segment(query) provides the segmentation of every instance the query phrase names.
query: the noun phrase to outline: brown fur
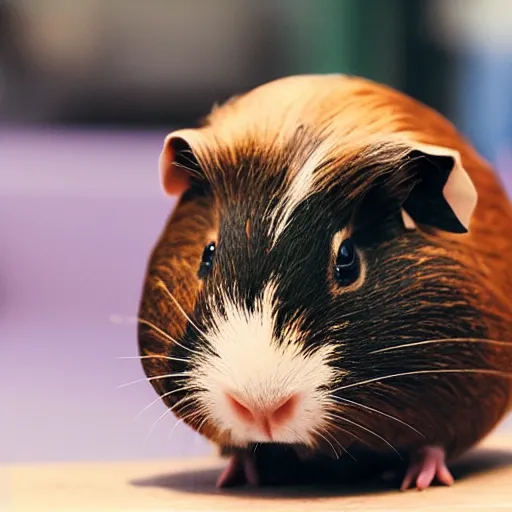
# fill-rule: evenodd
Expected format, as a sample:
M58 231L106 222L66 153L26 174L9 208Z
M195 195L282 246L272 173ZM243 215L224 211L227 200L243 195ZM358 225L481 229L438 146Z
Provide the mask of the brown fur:
M326 148L317 186L329 191L338 168L353 169L354 182L353 197L357 198L369 183L362 181L356 182L359 170L369 165L394 166L401 165L408 142L428 144L456 149L478 192L478 203L467 234L461 235L423 227L419 229L422 236L434 242L412 257L423 266L443 255L463 265L467 272L461 276L458 267L439 273L440 284L462 290L465 297L481 314L490 338L510 344L470 344L440 353L437 345L418 346L414 349L417 361L433 361L443 357L446 363L456 362L461 369L465 363L512 373L512 207L496 174L449 122L433 110L392 89L360 78L311 76L289 78L267 84L216 108L195 133L190 145L205 178L213 184L213 196L182 197L151 257L141 305L141 317L154 324L177 340L182 340L188 322L157 284L161 279L189 315L193 316L195 304L202 285L195 274L204 246L217 236L219 220L215 203L219 197L232 206L241 199L236 185L243 160L254 162L247 171L247 183L257 183L263 160L267 179L285 164L289 167L286 180L291 180L307 158L308 144L300 145L296 139L298 126L307 126L313 139ZM401 392L391 380L373 384L356 396L364 402L413 424L418 424L417 407L422 408L422 423L434 432L428 441L445 444L450 455L457 455L476 443L492 429L512 405L512 381L491 375L463 374L439 377L444 384L425 394L426 403L414 402L414 394L404 392L395 409L386 408L386 394ZM412 446L420 442L410 430L399 429L395 422L382 425L382 417L362 413L360 422L378 431L386 438ZM139 336L142 354L169 353L169 342L142 325ZM144 360L145 372L150 376L170 372L166 361ZM207 421L202 423L201 433L222 445L224 439ZM248 218L243 227L249 244L259 225ZM410 294L421 293L423 276L419 273L419 279L411 285ZM165 392L164 381L152 381L159 393ZM185 420L197 429L200 422L192 415ZM397 259L411 259L410 255L398 252ZM451 410L441 410L443 400L450 404ZM389 289L400 276L390 276ZM450 402L454 395L458 396L459 404ZM455 303L445 303L445 308L456 307ZM479 399L478 407L473 406L475 397ZM364 439L369 446L376 440ZM400 357L397 351L388 357ZM180 411L182 418L190 411ZM425 298L425 308L431 303Z

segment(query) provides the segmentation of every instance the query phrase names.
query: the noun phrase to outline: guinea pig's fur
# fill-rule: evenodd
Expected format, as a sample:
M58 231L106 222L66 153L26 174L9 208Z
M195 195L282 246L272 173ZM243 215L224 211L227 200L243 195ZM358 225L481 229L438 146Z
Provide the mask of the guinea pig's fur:
M140 307L139 342L144 370L164 402L183 421L224 449L247 449L257 443L281 443L318 453L344 456L356 443L380 453L413 451L427 445L441 446L449 458L460 455L488 434L506 414L512 403L512 208L497 175L448 121L428 107L388 87L358 77L302 75L270 82L215 108L198 128L175 131L166 138L160 161L161 184L165 192L180 199L150 257ZM293 411L272 432L250 425L234 412L227 393L243 404L277 407L286 397L294 396ZM342 287L333 276L338 247L350 236L360 263L356 280ZM203 253L210 241L216 244L210 272L204 277L198 276Z

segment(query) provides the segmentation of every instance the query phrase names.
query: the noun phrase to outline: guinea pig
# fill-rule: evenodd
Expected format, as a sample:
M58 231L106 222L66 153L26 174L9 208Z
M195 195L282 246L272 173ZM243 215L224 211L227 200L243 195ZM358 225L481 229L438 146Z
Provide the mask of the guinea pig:
M257 453L273 446L287 449L296 465L315 457L347 460L363 447L371 457L403 460L400 489L454 483L448 464L483 439L512 408L512 207L497 174L448 120L426 105L394 89L363 78L340 75L298 75L271 81L218 106L195 128L177 130L166 137L159 162L160 182L165 193L179 198L150 256L140 303L138 341L144 373L168 408L184 422L231 457L218 486L265 483L265 467L255 463Z

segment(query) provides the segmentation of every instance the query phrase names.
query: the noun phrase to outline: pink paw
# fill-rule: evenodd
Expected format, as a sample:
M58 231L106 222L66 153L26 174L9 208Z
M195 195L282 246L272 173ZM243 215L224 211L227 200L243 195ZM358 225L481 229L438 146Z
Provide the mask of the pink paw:
M233 487L248 484L252 486L258 486L259 480L253 458L247 454L243 454L239 455L234 455L230 457L228 464L217 480L217 487L220 488Z
M454 481L453 477L446 465L445 460L445 453L442 448L433 446L428 446L419 450L412 456L401 486L400 490L404 491L408 489L414 481L418 490L423 490L430 486L436 477L439 482L446 485L452 485Z

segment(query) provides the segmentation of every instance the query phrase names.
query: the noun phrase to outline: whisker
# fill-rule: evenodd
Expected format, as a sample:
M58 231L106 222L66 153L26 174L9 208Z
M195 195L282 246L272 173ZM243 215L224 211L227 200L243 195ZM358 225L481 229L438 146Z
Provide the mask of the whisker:
M342 386L337 388L332 391L333 393L339 391L380 381L403 376L408 376L425 374L460 373L472 373L496 376L506 378L512 378L512 373L486 369L433 369L429 370L421 370L397 373L373 378Z
M167 436L165 443L165 445L168 445L170 439L173 433L174 433L176 429L179 424L183 423L185 418L180 418L182 419L177 419L177 420Z
M139 417L148 409L153 405L158 402L171 395L179 392L194 389L194 386L183 386L181 387L165 393L162 395L157 396L157 398L155 399L147 405L134 417L132 421L134 421Z
M199 408L191 410L188 414L186 414L181 417L181 422L185 422L190 419L193 418L201 413L203 411Z
M512 341L505 341L482 338L445 338L443 339L437 339L425 340L417 342L413 342L392 346L387 347L369 352L367 354L373 354L391 351L403 348L432 344L452 343L482 343L499 346L509 346L512 350Z
M403 459L402 455L398 452L398 451L390 442L380 435L372 430L352 420L351 420L344 416L338 416L338 420L344 421L373 435L381 440L391 448L398 456L402 461Z
M198 425L195 429L198 435L199 434L200 436L200 432L202 428L208 421L208 419L209 419L207 414L205 414L205 416L201 422Z
M328 431L326 431L324 436L328 436L336 445L340 447L341 450L349 456L352 460L356 461L355 459L349 452L345 447L340 441L336 439L334 435Z
M173 405L172 409L175 411L184 403L185 403L188 401L192 401L196 399L197 398L193 395L188 395L179 400Z
M318 436L328 443L329 445L332 449L335 454L336 459L339 460L340 457L338 453L330 441L322 434L317 430L313 428L313 432Z
M341 427L338 425L334 424L330 424L330 428L331 427L335 430L349 435L355 439L357 441L362 444L365 444L364 440L363 440L358 436L354 433ZM343 448L344 450L347 455L356 463L358 463L358 462L357 458L350 453L344 446Z
M172 293L169 290L162 279L160 277L156 285L162 288L175 304L188 322L206 339L209 337L197 326L179 303Z
M157 425L164 417L170 413L175 411L178 405L179 404L187 400L196 398L192 396L187 396L182 399L175 404L172 408L167 408L161 416L154 422L147 435L144 442L142 450L142 456L143 456L148 441L151 434ZM173 432L178 423L183 421L188 417L185 416L173 426ZM195 410L191 412L196 412Z
M191 375L191 372L182 372L180 373L173 373L155 376L138 379L121 385L117 386L118 389L126 387L137 383L144 382L150 382L154 380L166 379L167 378L186 377Z
M199 409L191 411L190 413L184 416L177 421L169 433L166 439L165 443L166 445L168 444L171 437L175 431L178 425L183 423L187 420L190 420L191 418L195 418L195 416L199 416L203 411L203 410L204 409L200 408Z
M334 396L332 399L338 401L360 407L376 413L391 419L407 427L415 432L421 436L421 437L426 438L426 436L411 425L403 421L396 417L382 411L365 405L348 399Z
M345 429L336 423L340 418L340 416L328 413L326 416L330 421L328 424L330 428L331 427L339 431L349 435L353 437L359 442L363 444L364 444L364 441L354 433L346 429Z
M169 407L162 415L157 418L157 419L152 425L148 433L145 438L142 448L142 456L144 456L144 453L151 434L160 421L167 415L172 411Z
M165 340L170 342L191 353L201 356L203 355L201 353L183 345L174 338L152 323L142 318L138 318L138 322L147 326L153 329L162 336L163 336Z
M336 439L332 433L326 432L326 436L327 434L332 440L336 442L336 444L340 447L342 451L348 455L354 462L357 462L356 458L349 452L347 448L337 440Z
M358 462L357 461L351 453L345 447L345 446L340 443L332 434L325 430L325 434L331 438L340 448L343 452L347 454L354 462ZM357 439L357 436L356 436L340 427L338 427L334 424L332 423L328 423L329 427L335 428L335 429L348 434L351 435ZM319 434L318 430L314 430L314 433ZM340 458L338 455L338 459ZM333 419L335 418L330 418Z
M155 354L155 355L133 356L118 356L117 359L122 359L120 360L129 359L135 359L139 360L146 359L163 359L172 361L176 362L180 362L189 363L190 361L186 359L179 358L168 356Z

